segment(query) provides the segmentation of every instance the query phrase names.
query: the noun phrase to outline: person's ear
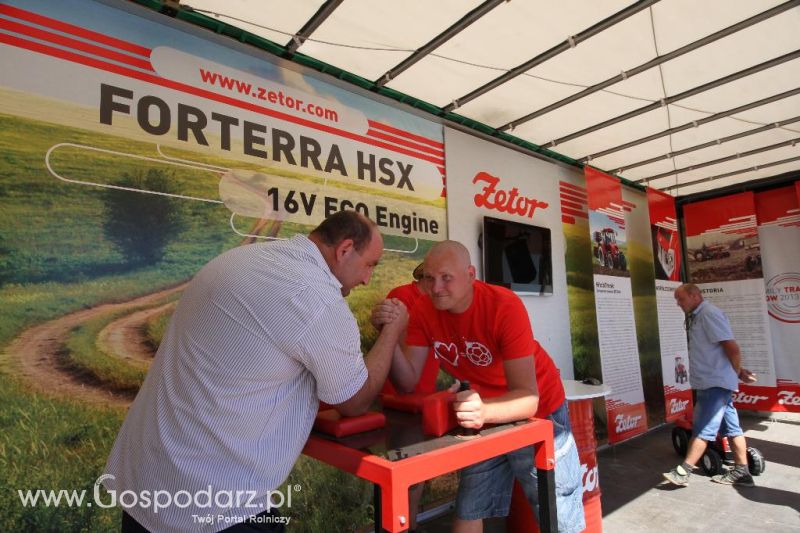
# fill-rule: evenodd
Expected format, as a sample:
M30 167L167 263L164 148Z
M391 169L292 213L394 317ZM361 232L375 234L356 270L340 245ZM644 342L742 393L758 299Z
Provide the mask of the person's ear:
M476 269L474 265L470 265L468 269L468 272L470 281L474 281L476 278Z
M352 239L343 239L335 248L335 255L337 262L341 262L354 252L355 252L355 248L354 243Z

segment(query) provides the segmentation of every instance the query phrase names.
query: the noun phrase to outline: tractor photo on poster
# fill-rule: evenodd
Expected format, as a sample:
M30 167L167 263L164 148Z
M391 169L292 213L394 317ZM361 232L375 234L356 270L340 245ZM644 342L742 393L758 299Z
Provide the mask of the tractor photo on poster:
M593 272L595 274L625 277L630 277L627 240L623 222L603 212L595 211L590 211L589 215Z

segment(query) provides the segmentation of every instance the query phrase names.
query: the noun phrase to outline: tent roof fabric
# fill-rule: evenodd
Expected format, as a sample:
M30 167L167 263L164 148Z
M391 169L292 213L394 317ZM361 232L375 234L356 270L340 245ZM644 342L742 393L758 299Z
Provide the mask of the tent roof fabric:
M294 61L331 66L350 81L504 140L568 162L584 163L614 173L626 181L684 196L800 170L800 14L800 1L696 0L567 0L546 4L529 0L405 0L401 2L390 0L182 0L181 10L229 25L272 42L268 49Z

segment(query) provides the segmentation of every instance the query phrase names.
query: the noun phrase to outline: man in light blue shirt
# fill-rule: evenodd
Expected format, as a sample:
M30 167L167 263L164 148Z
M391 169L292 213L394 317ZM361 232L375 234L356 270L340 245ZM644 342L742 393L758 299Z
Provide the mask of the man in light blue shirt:
M756 378L751 372L741 367L741 352L732 332L728 318L719 308L704 300L701 291L695 284L687 283L677 288L674 293L677 304L686 314L690 367L690 382L696 393L693 422L693 434L683 463L664 475L665 479L674 485L687 486L692 469L706 450L707 442L715 440L718 433L728 438L734 455L735 468L725 473L715 476L711 479L718 483L740 486L755 486L748 469L746 443L732 398L740 380L749 383L754 382Z

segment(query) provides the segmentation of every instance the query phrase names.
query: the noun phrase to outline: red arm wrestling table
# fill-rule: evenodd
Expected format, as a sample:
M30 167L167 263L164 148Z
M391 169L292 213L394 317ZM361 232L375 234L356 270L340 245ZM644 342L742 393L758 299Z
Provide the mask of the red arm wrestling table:
M409 514L408 490L410 486L508 452L534 444L540 507L539 525L542 532L557 531L557 526L554 487L554 454L552 421L535 419L481 429L479 438L464 440L457 436L459 428L439 438L426 438L416 429L419 438L407 445L391 448L386 446L387 429L403 430L403 425L408 426L408 433L414 433L412 426L421 424L420 416L386 410L387 428L338 439L328 437L318 433L312 433L302 453L308 456L373 483L375 488L375 531L395 533L408 530Z

